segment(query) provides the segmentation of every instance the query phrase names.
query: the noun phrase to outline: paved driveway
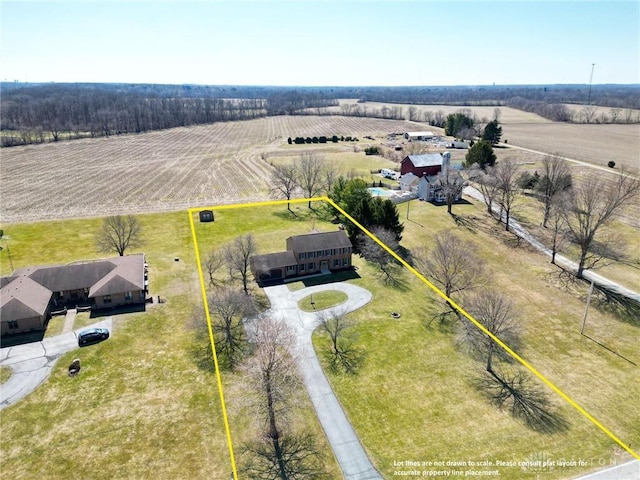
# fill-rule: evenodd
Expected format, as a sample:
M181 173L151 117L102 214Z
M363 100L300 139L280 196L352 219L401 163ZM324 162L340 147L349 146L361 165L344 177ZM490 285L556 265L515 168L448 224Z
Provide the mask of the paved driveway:
M47 379L59 357L68 352L78 348L77 337L77 332L94 327L112 329L112 318L108 317L104 320L84 328L52 337L43 339L42 341L9 347L0 348L0 365L11 367L12 375L9 380L0 386L0 410L20 400L33 391Z
M315 313L304 312L298 309L297 302L310 294L331 290L343 291L349 297L345 303L327 310L332 311L351 312L369 303L372 297L370 292L354 285L343 283L333 283L310 287L291 293L286 285L263 288L271 303L271 309L267 313L276 318L284 319L293 329L297 337L295 357L305 385L324 431L346 480L377 480L382 478L372 465L333 391L320 365L311 341L313 331L319 323Z

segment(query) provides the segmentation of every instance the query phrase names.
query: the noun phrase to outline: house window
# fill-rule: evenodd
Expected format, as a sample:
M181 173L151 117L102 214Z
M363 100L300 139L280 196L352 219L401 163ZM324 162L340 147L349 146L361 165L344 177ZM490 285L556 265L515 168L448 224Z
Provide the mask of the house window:
M343 261L343 265L345 266L349 265L349 260L348 258L344 258Z
M299 271L301 272L305 271L305 264L303 263L304 264L300 264Z
M131 291L127 291L126 293L125 291L125 301L129 301L133 300L133 293Z
M323 255L323 251L317 251L316 253L316 257L322 257Z
M339 267L340 263L340 260L338 259L334 259L334 267Z
M313 262L309 263L308 264L308 270L313 270L315 267L315 263Z
M299 258L300 259L305 259L306 257L306 253L300 253Z
M325 250L324 253L325 256L329 256L330 254L330 250Z
M17 320L12 320L8 321L8 328L11 329L16 329L18 328L18 324Z
M103 296L103 303L106 304L107 304L112 302L111 297L111 295L107 295Z
M287 273L293 273L295 272L295 268L297 267L294 266L287 266Z
M313 258L315 253L316 252L308 252L306 255L308 256L305 258Z
M337 249L332 249L331 251L331 255L336 255Z

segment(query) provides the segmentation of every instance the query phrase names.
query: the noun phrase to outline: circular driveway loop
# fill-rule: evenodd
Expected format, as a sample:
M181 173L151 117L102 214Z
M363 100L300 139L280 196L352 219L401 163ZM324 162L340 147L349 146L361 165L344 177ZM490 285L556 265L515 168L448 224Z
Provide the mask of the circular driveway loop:
M348 313L362 307L371 301L372 296L370 292L360 287L344 283L332 283L305 288L291 293L286 285L281 285L263 288L271 303L271 309L263 314L278 319L282 319L291 326L296 335L296 351L294 356L315 410L346 480L377 480L382 478L372 465L325 376L312 345L312 334L318 323L317 313L301 311L298 307L298 301L309 295L324 291L337 290L345 293L348 297L347 301L335 307L319 311Z

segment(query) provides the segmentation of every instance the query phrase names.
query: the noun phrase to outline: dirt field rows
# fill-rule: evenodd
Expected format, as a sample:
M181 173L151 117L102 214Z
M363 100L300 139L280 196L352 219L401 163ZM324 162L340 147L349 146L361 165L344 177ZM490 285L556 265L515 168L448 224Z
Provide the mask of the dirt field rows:
M615 161L617 166L622 166L627 170L636 174L640 169L640 125L582 124L571 124L551 123L536 125L503 125L503 139L507 139L510 144L541 151L556 153L568 157L604 166L611 160Z
M0 176L2 199L1 221L5 223L38 221L47 219L98 216L117 213L152 212L170 211L205 205L268 200L267 182L272 167L260 157L262 153L286 146L287 136L350 135L373 135L406 130L411 124L406 122L344 117L281 116L242 122L232 122L186 128L180 128L137 135L72 141L3 149Z

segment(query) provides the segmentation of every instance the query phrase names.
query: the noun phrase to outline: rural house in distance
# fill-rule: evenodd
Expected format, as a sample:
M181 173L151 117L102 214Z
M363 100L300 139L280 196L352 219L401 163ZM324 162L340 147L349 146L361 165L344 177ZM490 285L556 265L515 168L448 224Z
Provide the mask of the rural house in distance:
M90 306L95 309L103 309L126 305L145 303L148 290L147 270L144 253L65 265L30 267L14 271L11 276L0 278L0 334L4 335L45 329L52 311L61 309L65 307Z
M352 245L344 230L329 232L320 232L289 237L285 240L287 251L253 256L250 260L250 267L256 281L261 285L310 274L323 273L329 274L333 271L346 269L351 267Z
M434 201L440 203L446 201L446 197L443 186L443 182L446 182L445 174L452 175L459 177L459 181L462 182L462 177L458 171L453 171L450 167L450 152L443 153L414 155L409 155L402 160L401 165L401 173L400 182L401 190L410 191L416 193L418 198L425 201ZM458 193L454 199L455 202L461 199L461 194Z

